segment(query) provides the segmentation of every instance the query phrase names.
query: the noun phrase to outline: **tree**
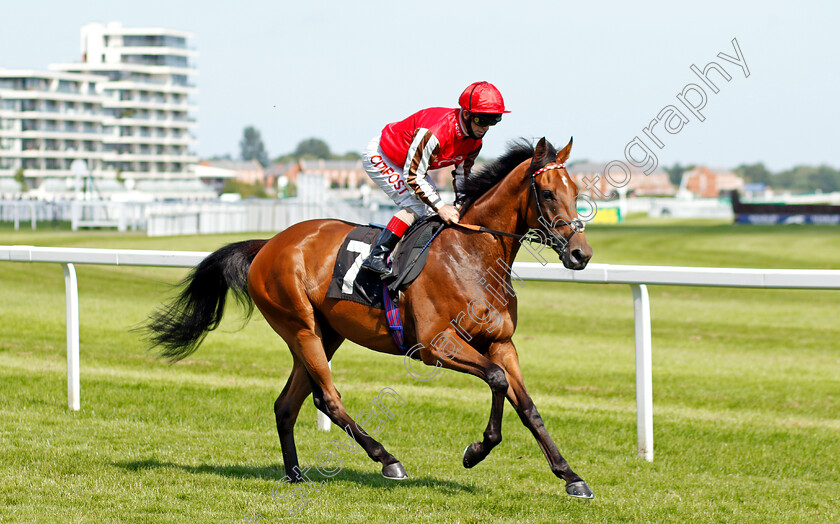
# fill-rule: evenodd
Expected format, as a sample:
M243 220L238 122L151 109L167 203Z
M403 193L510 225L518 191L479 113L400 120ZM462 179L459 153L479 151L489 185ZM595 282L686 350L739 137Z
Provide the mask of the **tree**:
M350 151L342 155L334 155L332 156L336 159L343 160L359 160L361 159L361 155L357 152L353 151Z
M326 142L321 139L313 137L302 141L298 144L293 156L298 158L311 157L322 159L329 159L333 157L329 147Z
M14 178L20 185L22 191L27 191L28 188L27 185L24 174L24 168L19 168L15 173Z
M668 173L670 182L675 185L679 186L681 184L682 176L685 172L689 171L695 167L693 165L683 166L678 162L670 167L663 166L663 169Z
M240 148L240 153L241 159L246 161L251 160L256 160L264 167L268 165L268 155L266 151L259 131L254 126L247 126L244 130L242 139L239 144Z
M267 198L268 195L264 187L258 181L252 184L248 184L236 180L228 179L225 183L222 192L225 193L239 193L244 198L256 197L257 198Z
M825 165L815 167L806 165L798 165L784 171L773 173L761 163L747 165L745 164L736 167L735 172L744 177L747 182L763 183L777 190L785 190L801 192L813 192L818 190L828 192L840 190L840 171Z
M754 164L742 164L735 169L736 173L744 177L745 180L752 183L762 183L768 185L772 184L772 178L773 174L765 167L763 163L758 163Z

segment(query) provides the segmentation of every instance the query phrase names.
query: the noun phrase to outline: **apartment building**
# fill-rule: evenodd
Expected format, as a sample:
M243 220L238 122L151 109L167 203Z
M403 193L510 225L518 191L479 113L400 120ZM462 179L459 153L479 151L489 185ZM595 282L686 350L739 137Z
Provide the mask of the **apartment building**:
M197 53L190 45L191 33L161 28L126 28L118 23L91 23L81 29L81 62L50 65L48 72L0 70L0 178L14 176L21 169L30 188L48 179L73 177L70 166L75 159L86 159L94 177L133 180L174 180L195 179L194 167L198 160L191 148L197 143L194 136L196 106L191 98L197 91L190 78L198 72L193 61Z
M103 114L103 98L97 91L97 84L101 79L95 76L57 72L41 72L29 70L0 70L0 177L12 177L22 168L29 184L38 184L45 178L66 178L71 176L70 167L75 159L86 160L96 176L103 176L102 166Z
M118 23L90 23L81 29L82 63L50 65L50 69L101 76L105 79L96 85L103 98L103 166L105 170L118 171L124 179L163 179L191 177L198 158L190 149L196 142L191 132L197 124L192 114L198 109L189 99L197 91L189 78L198 72L192 61L198 53L187 45L193 34L162 28L126 28Z

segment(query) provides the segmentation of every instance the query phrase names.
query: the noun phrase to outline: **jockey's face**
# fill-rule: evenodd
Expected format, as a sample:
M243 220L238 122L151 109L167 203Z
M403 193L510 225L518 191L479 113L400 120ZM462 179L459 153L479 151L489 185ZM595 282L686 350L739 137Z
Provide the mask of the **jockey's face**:
M481 126L476 123L473 118L473 114L469 111L465 110L463 112L465 122L470 126L473 134L476 138L480 139L484 136L491 126L489 125Z

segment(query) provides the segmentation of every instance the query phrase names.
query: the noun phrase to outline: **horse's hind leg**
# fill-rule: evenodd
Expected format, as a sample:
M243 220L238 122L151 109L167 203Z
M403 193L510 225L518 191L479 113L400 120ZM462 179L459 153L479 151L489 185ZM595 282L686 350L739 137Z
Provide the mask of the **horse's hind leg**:
M293 431L296 420L303 402L311 392L309 377L303 364L296 360L286 385L274 404L274 408L278 432L282 451L284 467L288 478L295 482L303 480L298 471L298 461Z
M274 408L283 457L284 467L288 478L295 482L303 480L300 475L298 467L299 465L294 437L294 426L302 404L312 391L311 380L305 366L299 360L295 359L292 371L284 389L275 402ZM345 338L333 333L323 335L323 339L327 356L330 359Z
M348 414L335 387L328 365L328 361L319 337L313 333L299 332L297 336L297 343L293 351L305 364L310 377L315 406L330 418L332 422L341 428L362 447L371 459L382 464L382 473L386 478L395 479L401 479L408 478L405 470L399 461L385 449L383 445L368 435L364 431Z

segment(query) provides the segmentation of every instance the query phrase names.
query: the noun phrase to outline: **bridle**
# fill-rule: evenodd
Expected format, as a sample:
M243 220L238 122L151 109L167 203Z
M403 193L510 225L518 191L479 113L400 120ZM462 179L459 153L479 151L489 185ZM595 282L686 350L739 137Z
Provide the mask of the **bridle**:
M539 221L548 231L547 245L559 253L558 249L565 249L574 234L581 233L585 230L585 223L578 218L568 221L556 217L549 222L539 204L539 197L536 182L536 176L550 170L565 168L565 163L557 164L551 163L530 174L530 185L529 202L533 194L535 208L539 217ZM475 225L458 223L457 226L475 231L514 238L521 242L523 239L545 243L542 239L530 232L523 234L510 233ZM558 234L550 230L556 229L555 223L568 226L572 232L568 239L564 239Z
M552 163L537 170L530 175L531 194L533 195L535 208L539 217L539 222L548 230L550 245L553 249L560 247L564 248L575 234L584 232L585 228L584 222L578 218L569 221L561 219L557 217L550 221L546 217L539 203L539 196L536 181L536 176L550 170L565 168L565 163L556 164ZM556 220L559 225L568 225L572 232L568 239L561 241L560 236L550 230L556 229L555 224Z

